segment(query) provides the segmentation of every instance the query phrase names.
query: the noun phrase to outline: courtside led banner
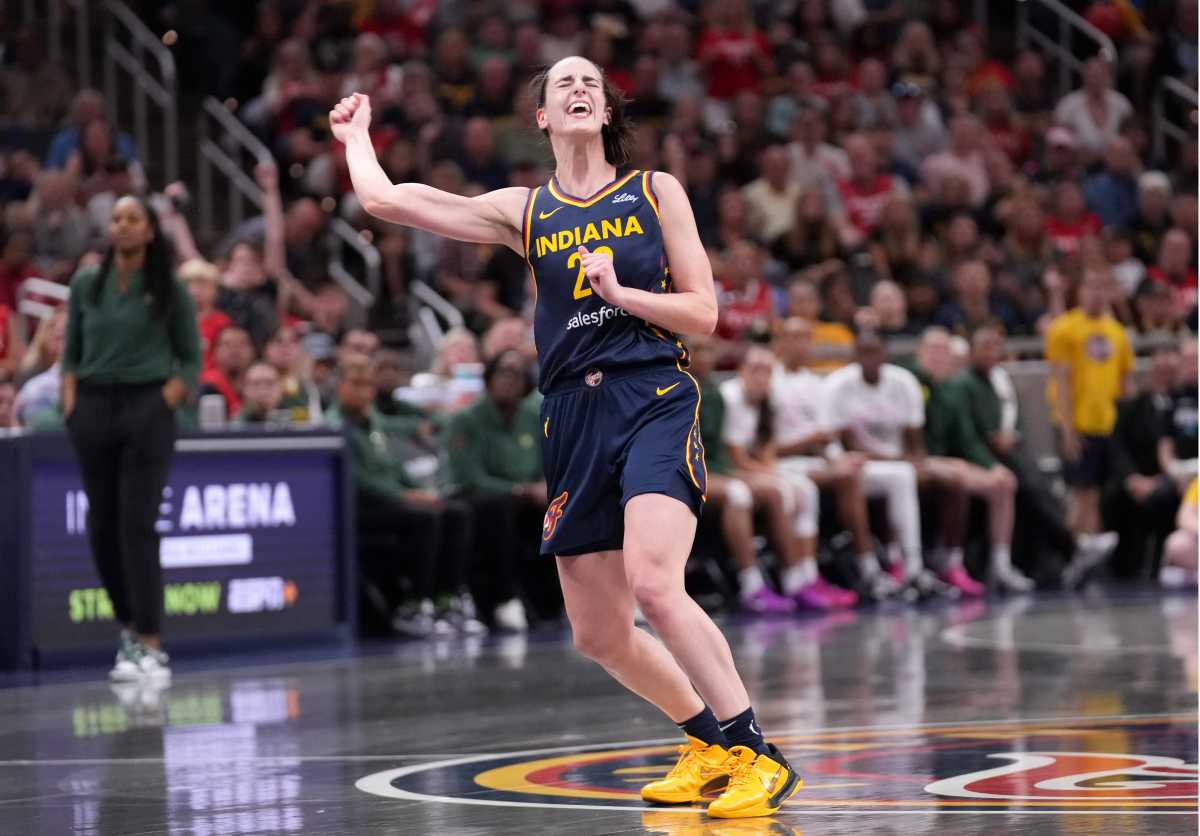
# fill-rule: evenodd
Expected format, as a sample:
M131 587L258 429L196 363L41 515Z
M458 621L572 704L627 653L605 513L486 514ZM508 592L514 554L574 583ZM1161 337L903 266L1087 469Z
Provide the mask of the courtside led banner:
M338 450L292 450L284 454L270 451L184 452L177 455L159 507L160 556L164 582L164 633L171 638L224 638L323 630L337 623L340 456ZM88 535L88 502L74 461L36 460L32 462L30 521L32 628L33 646L43 652L105 642L111 644L116 630L112 605L99 580L90 555Z

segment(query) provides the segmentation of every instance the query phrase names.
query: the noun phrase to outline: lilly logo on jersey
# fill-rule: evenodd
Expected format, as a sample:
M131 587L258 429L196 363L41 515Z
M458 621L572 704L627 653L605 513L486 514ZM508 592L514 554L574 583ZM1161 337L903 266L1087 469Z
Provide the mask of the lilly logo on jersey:
M551 234L538 236L535 243L536 256L541 259L548 253L576 250L579 245L586 245L590 242L646 234L636 216L625 218L604 219L598 223L589 223L582 227L577 226L571 229L563 229Z
M621 193L613 198L612 203L615 204L629 202L636 202L638 199L636 195L629 193Z
M564 508L568 498L568 492L564 491L560 495L550 502L544 517L543 528L543 540L548 541L553 537L556 527L564 512Z

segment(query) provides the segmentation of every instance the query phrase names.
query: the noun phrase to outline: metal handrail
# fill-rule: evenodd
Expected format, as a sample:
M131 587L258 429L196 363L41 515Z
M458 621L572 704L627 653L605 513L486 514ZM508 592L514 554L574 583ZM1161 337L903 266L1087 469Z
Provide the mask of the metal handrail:
M1196 142L1198 96L1196 90L1174 77L1164 77L1156 89L1153 104L1153 151L1155 159L1160 160L1164 159L1168 138L1178 144ZM1190 125L1186 122L1181 126L1171 121L1166 109L1166 99L1169 94L1180 100L1190 116Z
M135 137L141 154L148 154L150 146L149 120L147 98L161 109L163 137L162 148L163 179L168 183L179 178L179 150L177 104L177 75L173 55L157 36L120 0L105 0L106 24L104 73L106 99L115 117L118 106L117 68L123 69L132 83ZM158 78L147 69L146 54L152 56L157 65ZM120 34L126 35L131 43L127 46L121 42Z
M1101 56L1110 62L1115 62L1117 54L1114 42L1098 28L1058 0L1019 0L1017 36L1019 49L1026 49L1032 43L1058 60L1058 93L1060 97L1071 91L1074 85L1071 72L1081 72L1084 63L1072 51L1070 42L1073 32L1078 32L1094 42L1097 46ZM1057 39L1035 28L1030 21L1030 8L1035 4L1057 17Z
M425 282L413 279L409 284L409 289L413 297L431 308L446 321L450 328L460 328L465 326L464 319L460 311Z
M204 100L198 118L198 179L197 200L201 231L207 235L215 234L214 170L220 172L227 180L229 207L227 222L234 228L245 218L245 200L260 210L263 204L262 190L245 168L244 153L257 163L275 163L270 150L220 101L210 96ZM330 234L329 275L346 293L352 304L354 319L365 322L366 314L381 292L381 258L376 248L370 244L349 224L339 218L333 218L328 225ZM346 267L342 258L342 247L350 247L361 259L364 266L364 282L359 282ZM212 126L215 122L219 133L214 139Z

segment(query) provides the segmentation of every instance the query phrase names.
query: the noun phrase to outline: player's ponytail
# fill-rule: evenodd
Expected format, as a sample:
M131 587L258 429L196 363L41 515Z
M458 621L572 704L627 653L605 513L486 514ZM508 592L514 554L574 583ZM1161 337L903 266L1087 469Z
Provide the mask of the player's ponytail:
M596 67L602 78L606 106L610 114L609 123L602 126L602 138L606 162L619 168L628 164L631 154L635 126L628 116L625 110L628 100L624 92L610 81L599 66ZM549 72L548 68L534 75L530 82L539 109L545 106ZM546 129L542 132L548 139L549 133Z

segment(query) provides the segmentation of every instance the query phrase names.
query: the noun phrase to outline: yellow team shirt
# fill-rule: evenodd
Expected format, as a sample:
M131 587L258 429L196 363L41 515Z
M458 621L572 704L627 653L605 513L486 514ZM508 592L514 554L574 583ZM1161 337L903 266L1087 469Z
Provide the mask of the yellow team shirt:
M1183 502L1184 505L1195 510L1198 504L1198 481L1194 478L1190 483L1185 495Z
M853 332L846 326L840 323L819 321L813 323L810 342L810 359L807 367L816 373L823 374L835 371L853 361L855 340Z
M1090 318L1080 309L1074 309L1053 320L1046 335L1045 356L1048 361L1067 365L1071 371L1071 398L1073 426L1078 433L1102 436L1110 434L1115 423L1117 414L1116 402L1121 396L1122 378L1134 370L1134 356L1124 327L1108 314L1098 318ZM1046 392L1055 421L1061 423L1054 383L1052 378Z

